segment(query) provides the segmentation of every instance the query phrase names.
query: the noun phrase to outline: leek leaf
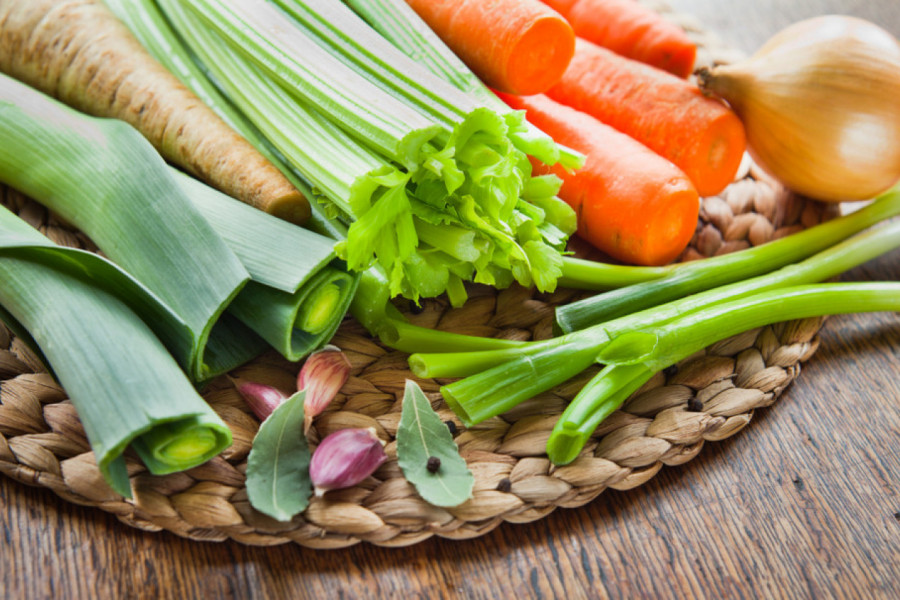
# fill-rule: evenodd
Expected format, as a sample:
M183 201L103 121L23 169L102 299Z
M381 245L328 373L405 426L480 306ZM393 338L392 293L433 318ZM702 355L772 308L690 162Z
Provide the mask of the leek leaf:
M172 472L201 464L231 444L231 432L199 395L160 340L122 298L167 320L164 308L154 306L154 296L107 260L88 252L55 246L6 209L0 209L0 301L14 331L26 330L78 411L102 474L117 493L130 497L130 485L121 452L131 443L159 456L157 463L146 463L151 472Z
M0 133L7 143L0 145L0 179L32 197L84 231L107 256L153 291L184 322L188 335L170 350L194 379L201 381L252 358L252 354L236 357L217 351L216 358L235 358L227 364L212 364L204 354L208 340L233 331L232 327L221 333L211 333L224 309L250 278L247 272L230 249L185 198L162 158L138 132L122 121L88 117L8 77L0 75ZM228 348L241 348L241 343L229 343Z
M344 263L334 256L334 241L262 212L229 197L189 176L176 172L178 180L190 200L221 236L248 270L252 279L229 305L227 314L235 316L289 360L298 361L330 339L342 321L358 285L358 275L349 273Z

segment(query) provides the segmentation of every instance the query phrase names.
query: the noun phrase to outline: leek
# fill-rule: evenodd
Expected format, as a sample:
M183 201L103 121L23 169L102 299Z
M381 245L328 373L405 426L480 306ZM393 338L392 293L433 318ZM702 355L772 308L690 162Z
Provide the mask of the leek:
M215 330L223 311L249 279L247 271L211 227L184 198L162 159L138 132L121 121L88 117L4 75L0 77L0 133L7 142L0 146L0 180L39 201L86 233L110 258L152 290L183 322L181 327L167 331L166 344L193 378L201 381L250 360L259 349L252 344L233 343L228 339L235 331L226 325ZM207 343L222 344L222 349L206 354Z
M131 444L153 474L163 474L200 465L232 443L230 431L198 394L164 346L145 323L157 318L178 328L181 324L151 292L107 260L89 252L56 246L8 210L0 206L0 303L4 320L16 332L35 345L46 364L64 388L78 412L103 475L117 493L131 497L129 479L122 453Z
M187 175L176 172L175 177L192 204L207 220L248 270L251 279L228 306L227 313L236 317L289 360L298 361L327 342L335 333L348 309L358 285L358 277L348 272L344 263L335 256L332 240L269 215L231 198Z

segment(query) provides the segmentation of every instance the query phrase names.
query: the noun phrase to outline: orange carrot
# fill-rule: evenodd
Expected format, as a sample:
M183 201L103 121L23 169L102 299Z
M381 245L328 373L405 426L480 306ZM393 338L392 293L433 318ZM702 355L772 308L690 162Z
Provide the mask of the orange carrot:
M735 113L723 103L704 96L696 85L666 72L618 55L584 40L577 39L575 55L562 79L546 93L561 103L585 112L629 135L679 166L690 178L701 196L717 195L732 181L741 162L746 146L745 128Z
M266 159L151 56L100 0L0 0L0 70L82 111L101 117L115 118L128 122L145 136L165 158L227 194L272 214L296 223L304 223L311 214L307 199Z
M623 56L646 63L684 78L692 73L697 51L697 47L682 28L666 20L657 12L633 0L542 0L549 6L558 12L569 21L577 36L609 49Z
M533 94L543 92L561 77L574 52L574 31L564 18L538 0L405 0L419 15L468 66L488 85L505 92L519 94Z
M684 250L696 229L699 210L699 196L689 178L673 164L628 136L584 113L558 103L542 95L519 97L498 93L512 108L526 110L526 119L561 143L587 155L584 167L573 174L558 166L549 167L533 161L535 172L542 174L553 172L564 180L559 196L575 210L578 218L577 235L614 258L629 263L643 265L662 265L672 261Z

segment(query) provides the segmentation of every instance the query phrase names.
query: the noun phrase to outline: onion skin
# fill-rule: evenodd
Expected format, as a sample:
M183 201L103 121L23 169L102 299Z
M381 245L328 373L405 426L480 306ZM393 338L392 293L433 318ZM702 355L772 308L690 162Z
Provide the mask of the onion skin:
M789 188L808 197L831 202L869 199L891 188L900 178L900 42L888 32L865 20L847 16L829 15L798 22L775 35L749 59L733 64L697 71L699 84L704 93L726 100L745 123L750 154L758 164Z

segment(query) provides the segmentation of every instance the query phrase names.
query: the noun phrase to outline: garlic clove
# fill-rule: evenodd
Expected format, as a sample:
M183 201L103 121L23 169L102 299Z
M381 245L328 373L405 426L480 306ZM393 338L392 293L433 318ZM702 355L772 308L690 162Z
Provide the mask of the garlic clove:
M900 42L889 33L869 22L851 17L829 15L799 22L774 35L760 50L747 60L698 72L699 84L704 91L727 101L744 122L750 154L758 164L789 188L807 196L826 201L861 200L871 198L888 189L900 179L900 64Z
M305 390L304 411L304 433L307 433L314 417L320 414L334 398L350 376L351 365L345 354L338 348L334 346L326 346L325 348L310 355L299 372L297 382L298 390Z
M309 472L316 496L321 496L329 490L346 488L356 485L371 475L387 458L384 448L385 442L378 437L374 428L341 429L325 437L315 450L310 463Z
M276 388L268 385L254 382L234 379L233 382L236 388L254 414L263 422L274 410L278 406L286 400L288 396Z

